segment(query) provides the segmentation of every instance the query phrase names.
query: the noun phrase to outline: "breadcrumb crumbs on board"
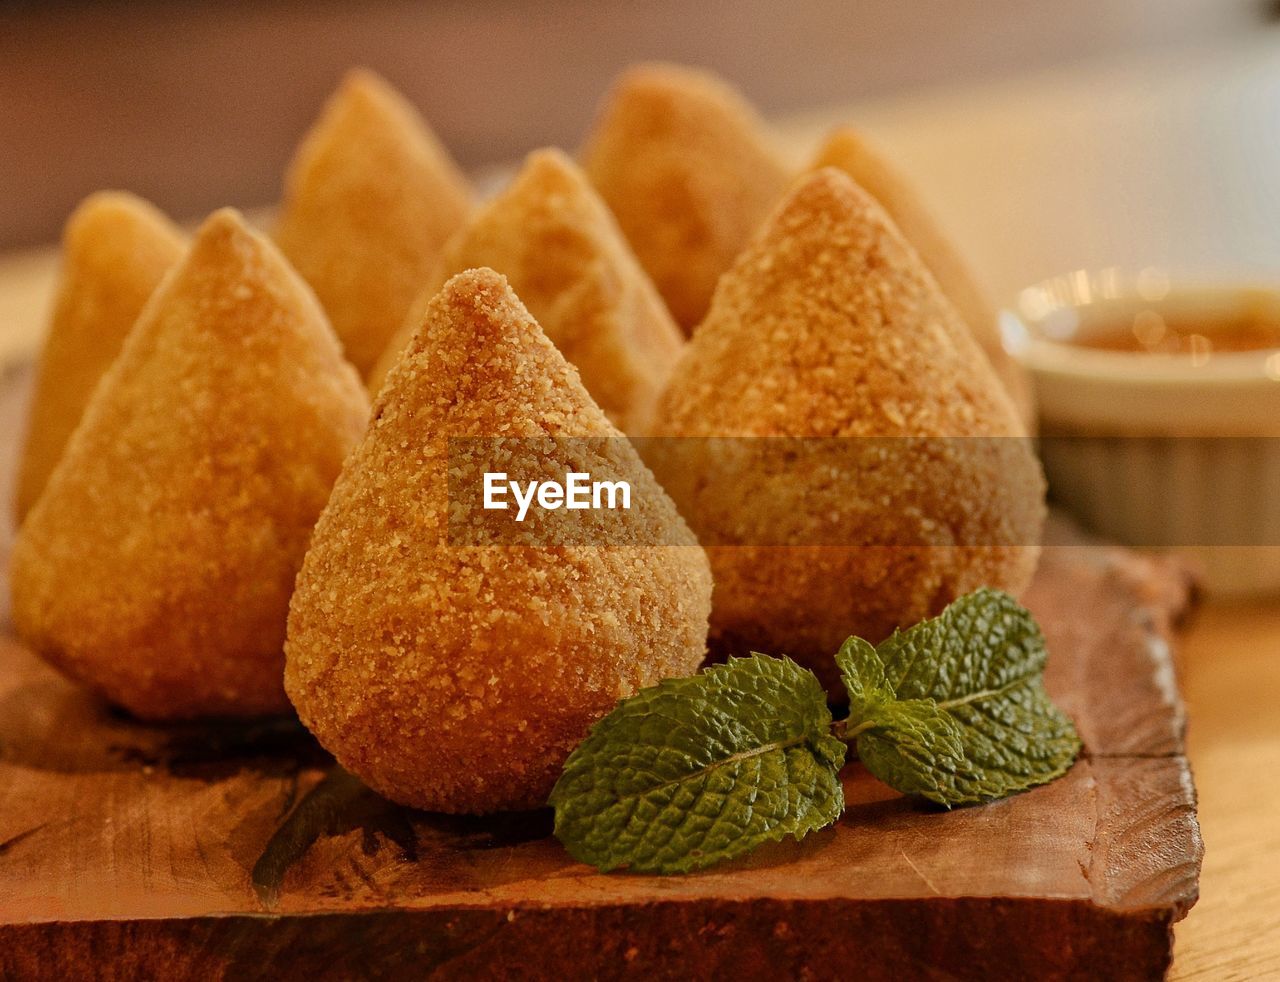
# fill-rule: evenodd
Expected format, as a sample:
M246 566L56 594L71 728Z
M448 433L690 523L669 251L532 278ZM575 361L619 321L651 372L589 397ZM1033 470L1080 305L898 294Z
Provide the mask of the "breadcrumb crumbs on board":
M698 327L659 404L655 434L685 437L1010 437L1006 440L846 441L834 455L830 444L758 441L709 450L699 441L657 441L648 461L695 531L707 543L714 573L712 650L784 652L812 668L838 693L831 655L850 633L875 640L940 610L948 601L983 584L1020 593L1034 569L1043 511L1043 477L1009 398L963 323L880 206L839 170L826 168L798 181L720 283L707 319Z
M249 230L229 208L214 214L202 225L187 255L158 288L96 391L42 495L19 532L12 558L13 618L20 637L50 661L140 717L159 719L279 712L289 707L282 686L283 644L289 597L311 532L345 457L367 426L368 403L357 373L346 361L314 295L269 241Z
M385 796L408 805L446 812L479 813L543 805L567 755L618 699L666 676L691 674L704 657L711 585L707 560L662 490L612 425L499 274L482 268L455 275L428 305L423 323L376 398L370 432L343 469L305 560L290 612L285 685L304 723L342 764ZM449 541L449 468L475 477L491 458L449 441L467 437L547 440L577 449L600 440L615 456L597 462L633 483L633 508L615 514L624 544L581 547L455 545ZM562 478L564 469L554 450L540 465Z

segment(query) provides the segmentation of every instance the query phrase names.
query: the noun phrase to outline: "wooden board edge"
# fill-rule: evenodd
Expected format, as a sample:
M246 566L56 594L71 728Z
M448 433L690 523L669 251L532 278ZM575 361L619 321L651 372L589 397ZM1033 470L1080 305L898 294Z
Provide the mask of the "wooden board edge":
M505 909L449 908L271 915L235 915L131 921L48 922L0 927L0 978L249 977L512 978L563 980L567 973L576 977L707 977L731 973L737 979L770 979L848 971L867 981L936 974L961 979L1159 978L1171 963L1172 914L1166 910L1116 911L1080 899L934 898L903 900L664 901L643 905L516 907ZM549 962L549 946L560 955Z
M1094 902L1121 913L1162 909L1174 922L1183 919L1198 899L1204 846L1197 814L1197 798L1189 761L1182 755L1143 758L1131 756L1090 758L1097 788L1095 837L1090 846L1091 856L1088 878L1094 891Z

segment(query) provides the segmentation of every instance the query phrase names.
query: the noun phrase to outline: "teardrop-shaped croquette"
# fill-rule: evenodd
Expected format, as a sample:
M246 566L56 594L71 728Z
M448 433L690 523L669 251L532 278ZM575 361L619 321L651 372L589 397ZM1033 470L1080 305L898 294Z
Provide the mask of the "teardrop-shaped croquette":
M287 175L282 212L274 236L281 249L314 290L328 314L350 360L362 374L367 374L404 320L410 306L434 268L445 240L463 225L471 203L467 181L416 110L386 82L369 71L351 71L299 148Z
M266 239L248 230L235 212L225 209L206 220L187 255L156 291L100 385L16 541L12 562L13 616L19 636L46 659L142 718L165 719L278 712L288 708L282 685L283 647L288 602L310 533L345 456L363 433L369 409L363 387L341 350L313 294Z
M69 219L64 231L59 282L38 368L15 497L15 512L19 523L34 504L61 455L99 379L114 360L146 301L167 271L178 261L186 244L182 233L160 212L144 200L123 192L99 192L84 200Z
M697 329L659 404L655 433L678 437L801 438L788 440L656 441L645 456L710 554L715 581L712 651L786 653L812 668L838 694L831 654L851 633L875 640L941 610L950 600L984 585L1019 593L1033 573L1043 514L1043 477L1012 404L966 327L881 207L840 171L828 168L805 177L791 190L719 286L707 320Z
M470 268L489 267L503 274L552 342L579 371L588 392L614 423L628 434L647 416L682 348L683 339L652 284L635 259L608 210L576 165L557 149L532 152L510 185L477 212L467 226L446 245L442 262L413 313L370 377L370 389L375 392L419 325L426 305L450 276Z
M900 172L857 131L850 127L843 127L833 132L818 153L812 169L830 166L838 168L848 174L881 205L936 279L940 288L983 349L1014 402L1025 425L1032 427L1035 419L1034 399L1028 373L1003 347L997 313L966 261Z
M688 331L704 317L718 277L726 270L787 186L788 170L773 148L762 121L736 91L712 74L672 65L650 64L632 67L620 77L607 97L583 155L585 171L615 215L643 267L648 271L677 322Z
M342 765L394 801L433 810L473 814L543 805L567 755L617 700L665 677L694 673L704 655L711 585L707 561L670 501L498 273L481 268L454 276L426 308L424 323L380 390L368 436L346 464L317 528L291 604L285 686L302 720ZM484 469L489 438L500 438L512 463L552 472L605 470L631 483L631 509L609 512L612 532L598 544L474 544L463 535L480 516L455 510L468 496L458 491Z

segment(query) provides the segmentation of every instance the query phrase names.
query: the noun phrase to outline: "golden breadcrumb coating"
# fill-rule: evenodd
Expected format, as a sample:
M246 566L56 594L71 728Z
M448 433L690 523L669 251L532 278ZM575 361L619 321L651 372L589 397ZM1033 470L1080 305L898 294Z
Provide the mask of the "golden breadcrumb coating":
M81 416L97 382L115 358L144 305L168 269L179 259L186 244L183 235L165 216L146 201L124 192L97 192L83 201L68 221L63 235L61 269L54 304L37 373L25 445L19 467L14 508L19 524L38 497Z
M813 169L829 166L840 168L878 201L936 279L940 288L982 347L1012 398L1025 425L1034 426L1035 410L1031 383L1027 372L1005 349L1002 343L996 311L966 261L900 172L855 129L844 127L833 132L818 153Z
M499 274L481 268L456 275L428 305L422 325L376 399L370 432L345 466L314 535L290 610L285 686L304 723L343 765L391 800L436 811L478 813L543 805L567 755L617 700L666 676L692 674L704 657L711 584L706 557L644 465L586 393L575 371L552 345ZM606 546L456 545L449 487L467 486L490 466L489 441L459 445L463 437L503 437L508 460L561 478L569 467L624 475L633 487L631 511L611 512L614 532ZM547 459L530 460L530 449L541 447Z
M649 272L677 322L688 332L704 317L718 278L730 265L788 184L788 170L771 146L763 122L735 90L711 74L662 63L634 66L619 78L605 102L583 155L585 171L613 212L645 269Z
M696 331L658 406L657 433L685 437L1012 437L1000 440L844 440L833 450L831 441L661 441L654 446L649 463L709 551L715 580L712 651L787 653L812 668L838 694L831 655L853 633L874 641L941 609L947 602L984 584L1019 593L1033 572L1043 514L1043 478L1012 404L965 326L881 207L839 170L827 168L805 177L791 190L718 287L708 318Z
M438 259L442 245L464 222L470 206L470 190L464 177L416 110L381 78L365 70L350 71L299 148L287 175L282 213L274 236L282 251L314 289L329 316L351 362L366 375L386 347Z
M368 383L375 392L419 325L427 303L450 276L470 268L489 267L503 274L551 341L578 370L589 393L616 426L629 434L649 412L682 348L684 339L649 279L639 265L608 210L579 168L559 150L549 149L532 152L508 188L483 207L445 247L443 259L403 328L388 347Z
M12 557L13 617L19 636L49 661L142 718L165 719L278 712L289 708L282 687L283 647L288 602L309 535L344 458L365 430L369 406L358 375L346 361L314 295L266 239L248 230L234 210L222 210L204 222L187 256L159 286L96 391L47 485L20 532Z

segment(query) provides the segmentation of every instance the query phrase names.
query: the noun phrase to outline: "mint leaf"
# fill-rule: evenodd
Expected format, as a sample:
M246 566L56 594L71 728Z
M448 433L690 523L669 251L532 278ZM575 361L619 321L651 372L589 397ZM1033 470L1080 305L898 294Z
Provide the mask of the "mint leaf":
M845 805L838 774L851 741L868 770L893 788L950 806L995 799L1051 780L1068 770L1081 746L1073 725L1049 699L1043 688L1045 642L1030 613L1000 591L980 590L953 603L940 616L895 634L878 646L850 637L835 657L850 699L850 716L834 726L818 679L791 661L760 655L730 661L691 678L666 680L621 702L571 755L551 795L556 833L573 856L606 871L620 868L659 873L689 872L747 852L764 842L803 836L836 820Z
M845 744L830 734L832 720L822 687L814 675L791 661L760 655L735 659L690 678L666 680L623 701L593 728L584 743L570 756L549 800L555 811L555 833L574 857L605 871L623 867L642 872L688 872L743 854L765 842L803 835L836 821L844 807L843 791L837 776L845 758Z
M932 699L898 700L888 680L880 656L872 645L860 638L850 637L842 646L835 658L850 699L850 713L845 725L846 738L855 737L860 758L870 771L887 784L906 794L934 795L941 791L937 773L941 765L960 763L964 754L958 725Z
M1043 637L1032 615L1005 592L983 589L955 601L942 614L890 637L875 648L857 638L848 640L836 657L852 702L844 733L856 737L858 754L871 773L897 790L920 795L947 806L992 800L1049 781L1066 772L1080 750L1080 741L1070 720L1051 702L1042 685L1046 655Z
M902 793L920 795L944 803L948 792L947 775L964 766L965 759L960 730L952 719L931 700L909 700L884 706L874 720L874 727L858 736L856 745L859 758L874 776Z
M862 638L850 637L844 643L835 656L850 703L849 720L857 722L873 717L880 708L896 701L896 694L888 682L881 659L873 646Z

